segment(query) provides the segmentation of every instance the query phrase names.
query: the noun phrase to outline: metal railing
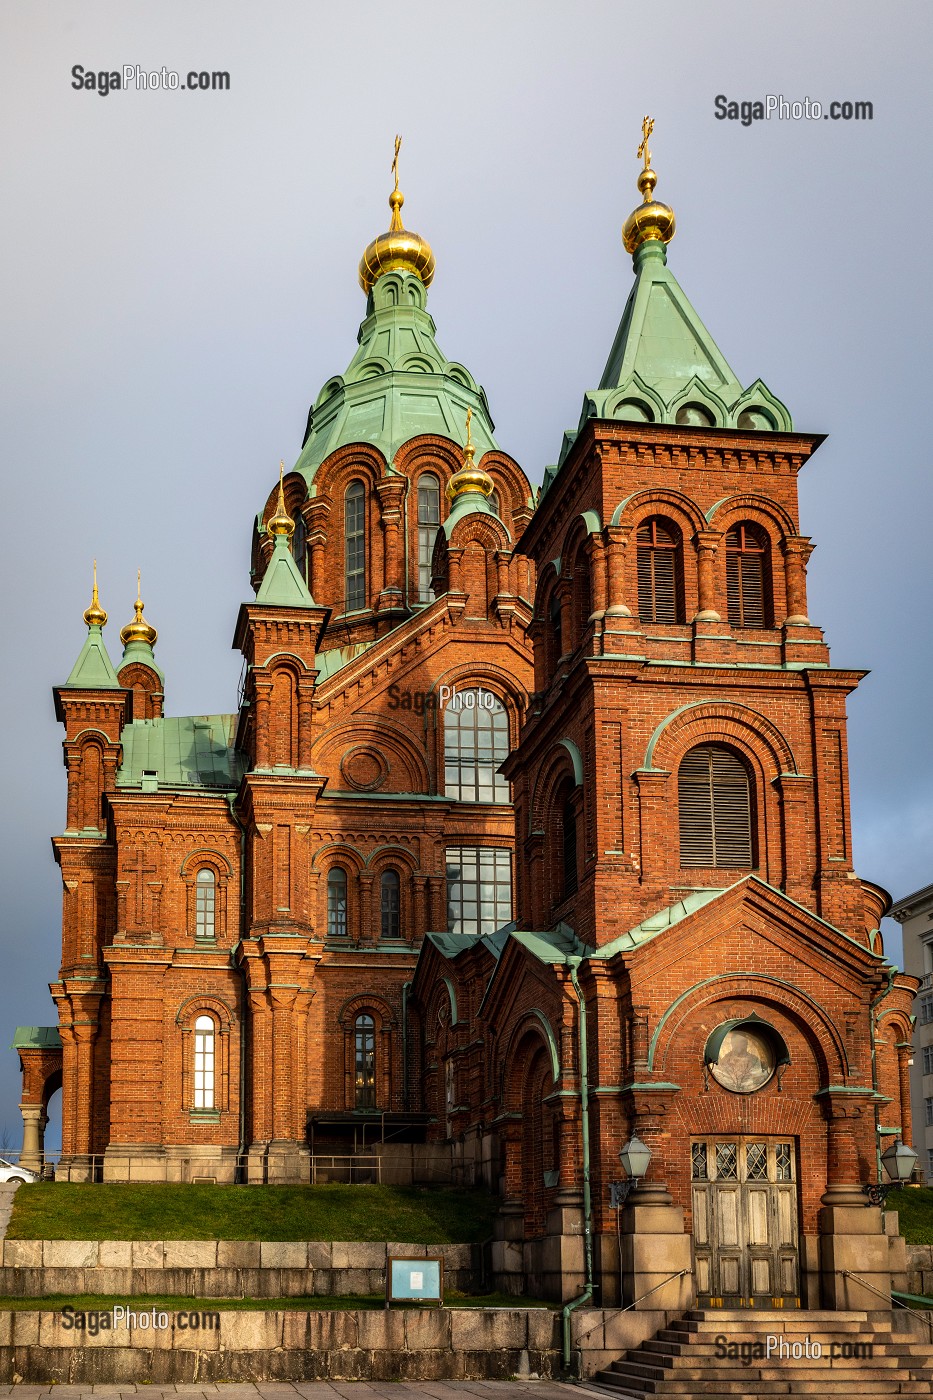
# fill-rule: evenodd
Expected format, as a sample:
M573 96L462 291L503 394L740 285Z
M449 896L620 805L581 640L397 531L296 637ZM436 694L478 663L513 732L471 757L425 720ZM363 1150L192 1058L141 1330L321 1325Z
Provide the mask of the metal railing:
M62 1153L45 1153L41 1176L48 1180L90 1183L138 1184L149 1183L210 1184L341 1183L358 1185L383 1183L383 1157L375 1152L301 1154L271 1151L265 1153L187 1157L122 1157L97 1154L62 1159ZM12 1163L17 1162L21 1153L2 1154Z

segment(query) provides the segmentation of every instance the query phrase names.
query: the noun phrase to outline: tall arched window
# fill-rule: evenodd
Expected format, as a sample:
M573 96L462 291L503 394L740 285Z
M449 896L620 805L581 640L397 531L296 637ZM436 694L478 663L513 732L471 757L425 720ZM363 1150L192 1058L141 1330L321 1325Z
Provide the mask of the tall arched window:
M577 864L577 820L572 795L568 795L562 805L562 839L563 895L565 899L577 892L578 885Z
M364 1013L356 1017L354 1030L355 1107L359 1109L372 1109L376 1107L375 1080L375 1024L372 1016Z
M364 608L366 603L365 584L365 490L362 482L354 481L348 486L345 496L345 611L354 611Z
M418 522L418 594L420 602L426 603L434 600L434 592L431 586L433 550L440 521L440 485L438 477L432 473L426 472L419 476L417 494Z
M769 626L770 601L768 594L768 580L767 558L769 550L768 534L758 525L748 522L742 522L732 527L726 534L726 567L728 619L733 626L755 628Z
M341 938L347 935L347 873L341 866L334 866L329 870L327 882L327 921L329 938Z
M445 794L460 801L493 803L508 802L510 798L508 782L497 770L509 753L509 736L508 713L499 698L490 691L480 688L456 692L444 710L444 738Z
M400 880L398 872L394 870L387 870L381 875L380 887L381 937L386 940L400 937Z
M678 528L671 520L653 516L639 526L636 536L639 613L640 620L656 623L678 623L684 621L682 575L682 538Z
M215 1104L215 1027L213 1019L207 1015L198 1016L195 1022L194 1049L194 1089L193 1108L198 1109L213 1109Z
M215 934L216 877L214 870L202 867L197 873L195 885L195 900L196 914L195 933L197 938L206 939L213 939Z
M678 789L681 867L699 867L747 868L753 865L752 821L749 773L744 763L733 750L721 745L703 745L690 750L681 761L678 777Z
M563 654L562 615L561 603L556 587L550 597L548 618L550 630L552 661L552 669L556 666Z
M293 516L294 529L291 541L291 548L294 559L303 578L307 581L306 555L307 551L307 531L301 510L297 509Z

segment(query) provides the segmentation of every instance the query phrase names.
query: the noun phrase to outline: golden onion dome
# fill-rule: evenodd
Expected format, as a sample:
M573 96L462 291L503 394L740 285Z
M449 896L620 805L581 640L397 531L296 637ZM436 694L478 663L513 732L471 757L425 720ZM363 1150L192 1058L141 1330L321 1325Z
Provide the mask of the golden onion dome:
M642 123L643 139L636 154L645 161L636 185L643 196L643 203L631 213L625 223L622 233L623 244L630 254L634 254L638 247L649 241L658 241L666 245L674 236L676 225L674 213L670 207L653 199L653 192L657 182L657 175L650 165L651 153L648 147L648 139L654 127L653 119L646 116Z
M275 512L269 521L267 527L268 532L274 537L283 536L289 539L293 534L295 527L295 522L288 513L285 501L283 484L284 462L280 460L280 472L278 498Z
M138 585L134 619L121 629L120 637L125 647L133 643L144 643L151 648L155 645L158 635L157 631L143 616L143 602L141 598L141 572L138 570Z
M446 498L452 502L460 496L470 492L476 492L488 498L495 489L495 484L491 476L474 462L475 450L471 435L472 409L468 409L466 424L467 439L463 451L463 465L448 481L445 491Z
M93 564L93 579L92 600L90 605L83 615L85 623L90 627L95 626L102 627L106 625L108 616L105 610L100 605L98 593L96 558Z
M396 136L395 154L391 169L395 178L394 190L389 197L389 204L392 211L389 230L378 236L367 246L359 263L359 282L364 292L368 294L378 278L389 271L400 270L415 274L427 288L433 279L436 264L433 252L428 242L419 235L404 228L400 212L405 199L398 185L398 158L402 137Z

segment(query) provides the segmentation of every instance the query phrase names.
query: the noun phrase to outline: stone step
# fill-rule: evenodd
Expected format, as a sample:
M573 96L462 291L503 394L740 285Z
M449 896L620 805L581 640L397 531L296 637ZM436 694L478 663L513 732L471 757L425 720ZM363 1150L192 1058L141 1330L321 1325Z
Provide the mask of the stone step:
M928 1380L903 1375L889 1380L823 1375L819 1379L802 1381L794 1377L785 1377L779 1380L759 1380L752 1375L733 1379L640 1381L633 1377L623 1377L611 1372L598 1372L592 1382L618 1395L690 1397L694 1400L733 1400L737 1396L747 1400L752 1396L814 1395L848 1397L852 1400L880 1400L884 1396L931 1396L931 1388Z
M703 1367L687 1365L671 1368L655 1367L641 1363L615 1363L609 1369L629 1378L641 1380L712 1381L730 1381L738 1377L768 1381L820 1381L827 1378L850 1378L856 1375L861 1379L882 1381L886 1383L893 1379L911 1375L919 1369L905 1364L900 1358L890 1358L891 1365L884 1367L870 1363L828 1364L824 1366L818 1363L762 1366L754 1363L747 1368L735 1364Z

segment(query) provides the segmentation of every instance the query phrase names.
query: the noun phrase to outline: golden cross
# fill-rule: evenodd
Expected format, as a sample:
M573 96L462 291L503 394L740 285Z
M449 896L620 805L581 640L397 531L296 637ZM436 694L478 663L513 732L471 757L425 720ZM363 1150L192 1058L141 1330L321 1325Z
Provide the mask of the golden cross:
M651 153L648 146L648 141L654 126L654 120L646 115L643 120L642 126L643 138L636 152L638 158L643 158L645 170L649 169L651 160Z
M283 515L285 514L285 507L283 483L284 469L284 459L280 460L280 467L279 490L278 497L277 512Z
M394 177L394 188L396 192L399 187L399 180L398 165L399 155L402 139L400 135L396 135L395 140L394 156L391 167L391 171Z
M466 421L466 446L471 448L472 444L471 431L472 408L468 406Z
M141 570L138 569L137 574L137 601L141 601Z

